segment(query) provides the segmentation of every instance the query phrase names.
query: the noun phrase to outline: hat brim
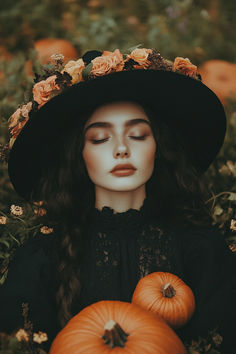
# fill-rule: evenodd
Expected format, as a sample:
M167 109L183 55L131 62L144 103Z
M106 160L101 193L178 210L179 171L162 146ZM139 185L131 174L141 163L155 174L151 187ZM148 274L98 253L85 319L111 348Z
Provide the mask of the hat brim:
M84 124L82 113L99 105L114 101L132 101L147 105L154 111L158 119L164 120L168 126L178 134L185 149L195 167L202 173L207 169L218 153L223 143L226 130L226 118L223 106L216 95L200 81L184 75L170 71L152 70L141 70L123 71L114 73L79 83L72 86L59 95L53 98L32 115L18 136L12 148L8 163L9 176L16 191L23 197L28 199L32 189L42 174L44 162L50 155L51 144L55 138L63 139L63 133L73 124L72 120L77 119L82 128Z

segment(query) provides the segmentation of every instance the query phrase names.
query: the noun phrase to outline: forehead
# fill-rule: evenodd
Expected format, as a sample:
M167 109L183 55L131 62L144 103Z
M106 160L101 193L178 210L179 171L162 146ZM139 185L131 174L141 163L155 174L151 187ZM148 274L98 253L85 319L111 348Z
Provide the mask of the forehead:
M123 101L125 102L116 102L102 105L95 110L91 115L85 124L85 128L92 123L99 122L109 122L115 125L122 125L128 120L136 118L142 118L149 122L149 119L143 109L139 104L133 102L129 102Z

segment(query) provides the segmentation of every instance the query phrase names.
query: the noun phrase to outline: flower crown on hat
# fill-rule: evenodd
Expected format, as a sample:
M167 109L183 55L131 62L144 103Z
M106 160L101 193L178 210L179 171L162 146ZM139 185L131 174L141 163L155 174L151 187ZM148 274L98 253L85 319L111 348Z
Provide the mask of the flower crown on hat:
M63 65L64 56L60 54L51 55L51 57L55 64L55 70L44 69L45 74L41 76L36 74L33 89L33 100L21 106L13 113L9 119L9 128L11 136L9 144L9 149L11 149L17 137L29 118L29 113L36 111L49 101L53 97L59 94L69 87L80 82L89 80L115 72L132 70L147 69L170 71L176 72L185 75L189 76L197 80L201 80L200 76L197 72L197 67L191 63L188 58L176 57L174 62L164 59L156 49L141 48L139 45L130 49L130 54L122 54L118 48L114 52L108 51L89 51L76 61L72 60Z

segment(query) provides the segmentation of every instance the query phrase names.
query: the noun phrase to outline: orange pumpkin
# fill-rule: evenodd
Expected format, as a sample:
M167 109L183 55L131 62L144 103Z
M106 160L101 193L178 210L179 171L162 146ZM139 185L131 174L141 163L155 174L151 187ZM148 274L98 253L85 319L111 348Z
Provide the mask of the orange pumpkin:
M64 56L64 63L66 63L70 60L75 60L79 57L77 51L73 45L68 41L63 39L53 38L44 38L39 40L35 41L34 46L35 50L37 50L38 54L38 58L42 64L47 64L51 62L52 62L51 55L56 54L63 54ZM32 65L31 61L27 61L26 67L25 69L28 76L32 76L33 75L32 70Z
M202 77L202 82L212 90L219 98L221 100L222 104L226 104L227 97L231 97L236 99L236 64L232 63L222 60L210 60L203 63L200 67L199 65L198 71Z
M72 318L62 330L58 334L54 340L50 349L50 354L77 354L84 353L88 354L113 353L124 353L135 354L139 353L156 354L158 353L167 354L173 353L178 354L187 354L185 347L177 335L166 323L162 318L133 304L127 302L103 300L95 303L85 308Z
M147 310L151 311L155 314L161 315L171 327L176 328L183 326L191 317L195 309L195 299L191 288L184 283L179 277L171 273L163 272L153 272L139 280L132 297L132 303L138 305Z

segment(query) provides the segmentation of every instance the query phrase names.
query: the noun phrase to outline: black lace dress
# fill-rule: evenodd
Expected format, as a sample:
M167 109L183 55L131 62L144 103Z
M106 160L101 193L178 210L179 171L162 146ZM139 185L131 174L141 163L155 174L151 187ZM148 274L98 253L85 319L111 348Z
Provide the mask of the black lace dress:
M82 289L75 313L94 302L102 300L110 300L131 301L133 292L139 280L147 274L158 271L170 272L177 275L189 285L194 293L196 301L196 310L190 322L176 333L184 340L196 339L200 336L206 337L209 331L216 328L218 333L224 337L220 353L234 354L235 350L234 341L235 326L233 321L236 317L235 306L236 293L235 278L236 263L235 256L228 248L223 238L215 228L204 229L194 228L183 232L152 216L145 199L143 206L139 211L131 209L123 213L114 214L112 209L105 207L100 211L94 208L89 218L89 225L83 262L81 268L81 275ZM25 243L18 249L9 268L8 276L5 282L0 288L0 331L9 332L23 326L21 303L29 303L29 318L34 326L34 331L42 331L48 334L49 340L45 346L47 351L59 328L56 318L56 307L54 298L56 289L55 278L55 267L53 254L55 247L56 235L41 235Z

